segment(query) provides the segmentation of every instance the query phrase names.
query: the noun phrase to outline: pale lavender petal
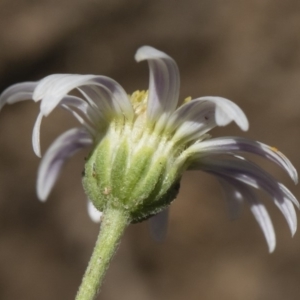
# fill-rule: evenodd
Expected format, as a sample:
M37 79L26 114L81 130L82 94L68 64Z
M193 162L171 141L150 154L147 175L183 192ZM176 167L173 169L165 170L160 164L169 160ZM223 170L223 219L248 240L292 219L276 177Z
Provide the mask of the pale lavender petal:
M295 184L298 182L298 175L296 170L288 158L275 148L259 142L239 137L225 137L223 138L218 138L212 139L195 144L190 147L189 151L195 155L195 157L202 157L214 155L233 153L240 152L246 152L255 154L265 158L274 162L284 169L289 175L291 177Z
M257 197L251 197L253 198L248 198L248 202L250 203L250 208L254 216L257 221L263 232L269 248L269 252L272 253L274 250L276 246L276 238L272 222L268 213L264 205L259 201Z
M247 131L249 127L249 124L246 116L242 110L233 102L227 99L220 97L205 96L205 97L198 98L198 100L203 101L209 101L215 103L216 107L215 116L216 122L218 126L224 126L228 125L231 121L234 121L242 130Z
M101 211L97 210L93 204L89 199L87 202L87 208L89 216L93 222L98 223L101 221L101 218L103 214Z
M63 108L70 112L75 118L81 124L85 127L92 136L96 136L97 133L95 129L88 123L75 111L68 106L66 105L61 105L62 107Z
M41 201L45 201L57 179L62 167L66 160L74 154L79 150L92 144L93 141L90 135L85 129L81 128L74 128L69 130L58 137L51 146L50 146L42 160L39 167L37 183L37 190L38 196Z
M274 229L269 215L264 205L257 197L253 191L243 183L236 181L236 180L224 177L220 177L219 180L221 181L223 188L225 185L227 193L229 191L228 198L229 198L237 194L244 200L248 202L251 210L255 218L264 234L266 240L269 248L269 252L273 252L275 248L276 244L276 239ZM239 204L241 201L239 199Z
M291 233L291 234L293 237L296 232L297 228L297 217L295 209L291 201L289 201L290 199L285 198L284 197L282 202L276 201L275 203L276 205L284 216L289 226Z
M175 131L174 135L172 140L177 141L184 139L186 143L187 142L195 137L195 136L200 137L217 125L216 124L214 118L215 108L215 104L207 101L192 101L182 106L175 111L169 118L165 128L165 132L171 132Z
M5 90L3 92L0 96L0 110L6 103L11 104L25 100L32 100L32 98L33 92L37 84L37 82L23 82L25 83L21 83L15 84L9 87Z
M243 130L247 130L249 126L247 118L241 109L234 103L227 99L219 97L203 97L194 99L178 108L169 118L165 128L165 132L172 132L176 130L174 138L176 140L184 139L188 141L191 139L199 139L204 134L216 126L224 126L233 121Z
M79 88L77 88L79 91L93 108L94 108L94 110L97 114L99 119L105 120L105 122L108 122L117 115L123 117L123 114L121 109L117 102L111 100L112 96L110 92L104 89L100 89L96 86L82 86Z
M244 159L234 160L216 158L212 159L206 158L202 158L196 168L219 176L223 176L237 180L255 188L263 190L271 196L277 206L281 211L285 218L293 236L297 227L297 222L295 210L292 204L293 200L287 192L282 188L282 184L280 184L270 175L258 166Z
M149 46L143 46L137 50L135 57L137 62L147 60L149 65L150 72L149 89L149 94L147 110L147 117L150 122L156 122L160 118L166 119L176 108L178 103L180 80L179 71L176 62L171 57L160 51Z
M300 205L299 202L296 198L283 184L279 183L279 186L282 191L291 202L299 209L300 209Z
M155 240L159 242L163 241L167 233L168 221L169 212L169 208L167 208L155 215L149 219L150 232L152 236L154 239Z
M87 102L78 97L74 96L66 96L61 100L60 104L63 105L67 106L71 108L74 108L78 110L86 117L92 122L96 122L96 118L99 116L96 117L95 112Z
M38 115L38 116L34 125L32 136L32 142L34 153L39 157L41 157L40 137L40 131L41 123L43 116L43 115L40 111Z
M121 86L114 80L104 76L90 75L59 74L55 74L44 78L40 81L33 94L33 99L38 100L42 100L41 106L41 110L46 117L60 102L67 93L76 88L83 86L95 86L101 90L103 90L109 95L112 102L116 104L121 108L124 115L129 119L133 118L133 109L127 94Z
M79 98L74 96L65 96L61 101L59 105L69 111L81 124L85 126L92 135L95 135L95 130L79 115L71 108L72 106L82 112L84 115L92 124L96 122L95 118L96 118L89 106L86 102ZM40 133L41 123L43 118L43 114L41 111L38 116L34 125L32 136L32 142L34 153L39 157L41 157L40 138Z

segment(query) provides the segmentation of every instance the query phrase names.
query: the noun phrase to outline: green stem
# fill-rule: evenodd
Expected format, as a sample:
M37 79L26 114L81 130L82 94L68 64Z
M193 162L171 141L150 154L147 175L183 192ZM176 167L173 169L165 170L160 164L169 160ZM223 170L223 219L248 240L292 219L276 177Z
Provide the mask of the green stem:
M76 300L91 300L95 299L100 287L109 264L116 250L122 235L129 222L128 215L121 211L110 208L104 212L100 230L95 247L84 276L76 297Z

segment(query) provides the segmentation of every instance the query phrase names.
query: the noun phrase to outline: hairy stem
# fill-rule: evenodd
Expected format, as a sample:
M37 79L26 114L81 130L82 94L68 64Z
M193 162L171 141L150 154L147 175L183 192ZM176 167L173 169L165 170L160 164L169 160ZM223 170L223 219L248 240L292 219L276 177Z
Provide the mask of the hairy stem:
M99 234L97 240L92 256L90 260L77 294L76 300L91 300L95 299L111 260L114 254L115 253L121 237L125 229L129 223L128 215L122 211L110 208L109 208L104 212Z

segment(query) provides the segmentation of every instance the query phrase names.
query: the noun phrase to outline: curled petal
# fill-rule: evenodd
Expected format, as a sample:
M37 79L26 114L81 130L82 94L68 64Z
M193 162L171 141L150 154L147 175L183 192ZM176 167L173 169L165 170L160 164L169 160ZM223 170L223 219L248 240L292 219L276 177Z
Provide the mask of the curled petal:
M226 137L222 138L218 138L212 139L195 144L190 147L189 151L198 158L202 157L214 155L226 154L230 153L243 152L252 153L260 156L274 162L284 169L289 175L296 185L298 181L298 176L297 172L295 168L287 157L275 148L259 142L239 137Z
M49 194L58 177L62 167L66 160L73 155L79 150L92 144L93 141L90 135L85 129L81 128L74 128L64 133L57 138L47 151L40 164L38 172L37 186L37 190L38 196L41 201L45 201Z
M236 180L245 184L264 191L270 195L284 216L293 236L297 227L297 220L295 210L293 205L294 199L290 197L290 193L286 187L283 189L281 184L277 182L274 178L258 166L240 157L235 157L239 160L234 160L215 158L214 159L204 158L200 160L197 168L210 173Z
M224 126L233 121L243 130L248 130L249 125L246 117L242 110L234 103L227 99L219 97L202 97L200 98L194 99L178 108L170 117L166 125L165 131L170 132L176 131L174 137L175 140L183 139L187 141L191 139L197 139L216 126Z
M117 102L111 100L111 93L104 89L100 89L94 86L81 86L78 90L84 97L88 102L92 108L92 110L96 116L96 120L103 122L103 120L106 122L110 122L110 120L118 114L121 117L123 117L122 111L117 103Z
M87 129L92 136L95 136L96 134L96 130L85 121L87 120L85 120L75 111L68 106L66 105L61 105L62 107L63 108L70 112L75 118L78 121Z
M234 195L238 195L239 202L240 203L242 198L244 200L250 205L250 209L264 234L266 240L269 248L269 252L273 252L275 248L276 244L276 238L272 222L264 204L259 200L255 194L247 185L236 180L224 177L220 177L219 179L223 187L228 194L228 198L230 198Z
M161 118L164 120L159 121L163 124L168 116L174 111L178 103L178 99L180 82L179 71L176 62L170 57L164 53L149 46L142 46L136 53L135 58L137 62L147 60L149 65L150 72L149 93L147 112L147 117L150 122L154 122Z
M215 104L207 101L204 102L200 101L192 101L182 106L175 111L170 117L166 126L165 131L171 133L175 131L174 135L172 139L175 140L184 140L186 142L196 137L196 138L201 137L207 132L216 126L214 118L215 108Z
M300 210L300 205L297 199L283 184L279 183L278 183L280 188L282 191L291 202Z
M87 202L87 208L89 216L93 222L98 223L102 220L101 219L103 213L101 211L97 210L93 204L89 199Z
M38 116L35 122L32 135L32 142L34 153L39 157L41 157L40 137L40 131L41 123L43 116L43 115L40 111L38 115Z
M86 117L92 122L96 122L96 116L94 111L87 102L86 102L80 98L75 96L67 96L62 99L60 104L68 107L77 109L78 110Z
M13 85L7 88L0 96L0 110L6 103L11 104L12 104L20 101L33 99L32 98L33 92L37 84L37 82L23 82L25 83L21 83Z
M290 199L285 198L284 197L282 202L276 201L275 203L278 208L284 216L289 226L291 233L291 234L293 237L296 232L297 228L297 217L294 206L290 200Z
M71 108L77 108L93 125L96 121L96 117L88 104L83 100L77 97L73 96L66 96L61 100L60 105L61 107L66 109L93 135L95 134L95 130L79 115ZM41 157L40 138L40 133L41 123L43 118L43 114L41 111L38 116L34 125L32 136L32 142L34 153L39 157Z
M117 108L115 107L121 108L122 112L128 119L132 119L133 115L133 109L126 93L122 87L114 80L104 76L90 75L57 74L55 74L46 77L40 81L34 92L33 97L34 100L42 100L41 106L41 110L46 117L60 102L67 93L76 88L83 86L94 86L108 94L110 98L112 107Z
M203 101L209 101L215 103L216 107L215 116L216 124L219 126L224 126L228 125L231 121L234 121L243 131L247 131L249 127L249 124L246 116L244 113L236 104L229 100L221 97L217 97L208 96L204 97L198 98L198 100Z
M269 252L272 253L274 250L276 246L276 238L272 222L268 213L265 207L259 200L257 197L252 197L247 199L250 205L250 208L254 216L257 221L263 232L269 248Z
M154 239L155 240L159 242L163 241L166 235L167 231L168 223L169 209L167 208L155 215L149 219L150 232L152 236Z

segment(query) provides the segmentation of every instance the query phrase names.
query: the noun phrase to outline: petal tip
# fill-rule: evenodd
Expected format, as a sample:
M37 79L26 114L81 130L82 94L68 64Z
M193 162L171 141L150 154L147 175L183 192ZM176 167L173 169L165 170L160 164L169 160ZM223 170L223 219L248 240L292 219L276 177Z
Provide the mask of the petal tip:
M95 206L94 206L90 200L88 200L87 205L88 214L91 220L96 223L100 223L102 218L103 213L101 211L97 210Z
M153 59L166 58L170 59L170 57L168 55L161 51L153 47L145 45L145 46L140 47L136 52L135 56L135 60L138 62L145 60Z
M148 55L147 55L152 49L155 50L157 50L149 46L145 45L146 46L141 46L136 52L135 56L134 56L136 61L139 62L147 59L148 57Z
M249 129L249 122L247 118L246 117L244 121L240 126L240 128L244 131L248 131Z
M270 254L274 252L276 247L276 244L275 243L271 245L268 245L269 249L268 249Z
M291 235L293 238L297 230L297 225L295 225L293 229L292 231L291 229Z
M44 203L45 202L46 202L48 195L42 191L38 188L37 193L37 194L39 201Z

